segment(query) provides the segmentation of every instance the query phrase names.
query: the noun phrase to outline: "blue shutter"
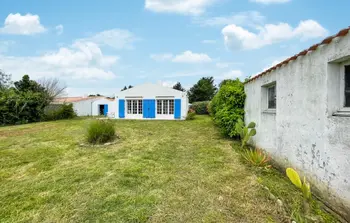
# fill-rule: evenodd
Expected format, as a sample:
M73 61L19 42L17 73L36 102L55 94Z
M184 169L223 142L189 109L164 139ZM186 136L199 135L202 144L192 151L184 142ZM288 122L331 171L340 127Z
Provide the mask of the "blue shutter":
M156 115L155 110L155 100L153 99L154 100L149 100L149 118L154 118L156 117L155 113Z
M148 118L148 103L149 105L148 100L144 99L146 100L143 100L143 118Z
M181 117L181 99L175 99L175 107L174 118L176 119L180 119Z
M125 118L125 100L121 99L119 99L119 118Z
M108 104L105 104L104 107L104 115L107 116L108 110Z

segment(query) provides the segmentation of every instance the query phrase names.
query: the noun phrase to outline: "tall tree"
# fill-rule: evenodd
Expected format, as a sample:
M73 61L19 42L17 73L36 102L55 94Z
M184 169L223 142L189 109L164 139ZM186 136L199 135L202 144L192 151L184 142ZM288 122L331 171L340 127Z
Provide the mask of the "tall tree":
M120 91L124 91L128 89L127 86L123 86L125 87Z
M190 103L200 101L207 101L211 100L217 91L217 88L214 83L214 78L212 77L202 77L193 87L192 86L188 92L188 95Z
M24 75L22 79L18 81L14 82L14 87L6 89L0 92L0 124L7 124L24 123L40 121L44 113L44 108L49 104L48 97L48 93L45 88L35 81L31 80L28 75Z
M177 82L173 87L173 89L185 92L186 91L182 86L180 82Z
M34 92L38 92L43 93L41 92L47 93L45 88L35 81L30 79L29 74L28 76L27 74L23 76L21 80L14 82L15 89L20 92L26 92L30 91Z

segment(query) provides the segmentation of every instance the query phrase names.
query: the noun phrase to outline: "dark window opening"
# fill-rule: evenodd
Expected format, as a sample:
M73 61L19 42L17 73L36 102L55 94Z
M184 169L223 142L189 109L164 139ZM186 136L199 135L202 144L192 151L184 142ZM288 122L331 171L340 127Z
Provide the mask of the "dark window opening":
M269 87L268 88L268 109L276 109L276 85L273 86Z
M104 105L99 105L99 115L104 115Z
M350 107L350 66L345 66L345 107Z

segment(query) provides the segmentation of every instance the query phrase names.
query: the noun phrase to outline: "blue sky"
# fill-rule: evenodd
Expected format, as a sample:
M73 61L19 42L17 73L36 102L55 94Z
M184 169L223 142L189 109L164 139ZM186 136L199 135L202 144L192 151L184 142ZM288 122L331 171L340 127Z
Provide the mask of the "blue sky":
M0 11L0 67L4 72L12 74L14 80L28 73L34 80L46 77L58 77L67 84L69 96L78 96L94 93L112 95L126 85L136 85L147 82L158 83L170 87L179 80L186 88L191 87L201 76L213 76L218 84L222 79L251 76L286 58L293 55L319 41L325 37L349 26L350 15L347 11L350 6L349 0L337 0L337 4L331 1L297 0L142 0L123 1L107 0L101 1L63 0L57 1L17 0L2 0Z

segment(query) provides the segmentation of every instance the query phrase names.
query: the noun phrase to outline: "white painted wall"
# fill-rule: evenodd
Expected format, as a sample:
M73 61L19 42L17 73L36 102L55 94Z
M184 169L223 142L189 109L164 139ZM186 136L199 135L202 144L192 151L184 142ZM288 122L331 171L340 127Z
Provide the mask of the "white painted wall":
M109 104L108 105L108 113L113 114L114 116L115 110L115 101L112 101L105 98L90 98L92 99L88 99L75 102L72 102L73 106L73 108L79 117L80 116L98 116L99 114L99 105Z
M334 39L331 44L321 46L316 50L289 63L245 85L245 89L247 96L245 108L245 119L247 123L253 121L257 123L257 135L253 138L252 143L266 150L278 161L283 165L296 168L307 176L327 200L332 202L333 206L343 211L343 215L350 219L350 117L332 116L338 111L343 109L343 92L342 83L344 79L343 65L350 62L350 34L344 37ZM275 113L265 112L267 106L265 102L267 97L264 85L276 81L277 101L277 108Z
M107 104L108 106L108 113L110 114L114 114L115 112L115 101L112 101L105 98L100 98L93 100L92 105L92 112L93 116L98 116L99 114L99 105L103 105Z
M118 100L121 99L126 99L124 100L131 99L139 100L148 99L181 99L181 120L187 119L186 118L189 107L188 104L188 100L187 93L181 91L175 90L171 88L162 86L157 84L143 84L124 91L119 92L115 94L115 118L119 119L119 107L118 109L119 104ZM162 120L170 120L174 119L174 115L156 115L155 119ZM143 119L143 115L128 115L125 110L125 119ZM127 108L126 101L125 103L125 108Z
M88 99L86 100L79 101L77 102L73 102L73 108L79 117L80 116L91 116L92 114L92 106L93 99Z

